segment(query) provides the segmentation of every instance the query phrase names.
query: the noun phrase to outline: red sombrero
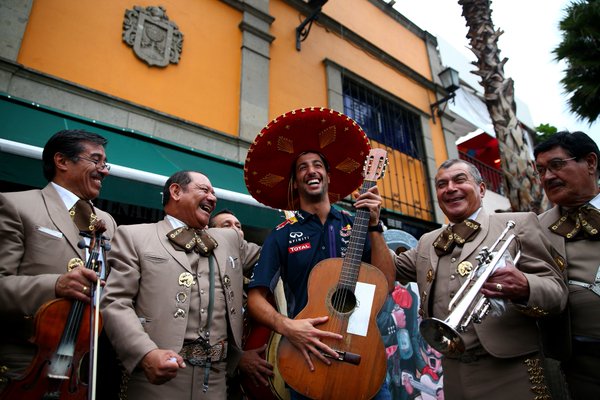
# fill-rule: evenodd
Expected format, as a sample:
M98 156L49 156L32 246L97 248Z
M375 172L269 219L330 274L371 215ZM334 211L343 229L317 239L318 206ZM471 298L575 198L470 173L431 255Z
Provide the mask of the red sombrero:
M363 130L354 120L340 112L324 108L312 108L292 110L276 118L262 129L249 149L244 168L244 179L249 192L257 201L273 208L288 210L296 209L299 204L291 204L288 191L292 164L303 152L316 151L325 156L330 167L329 197L332 204L347 196L359 187L363 180L362 171L364 162L370 150L369 140Z

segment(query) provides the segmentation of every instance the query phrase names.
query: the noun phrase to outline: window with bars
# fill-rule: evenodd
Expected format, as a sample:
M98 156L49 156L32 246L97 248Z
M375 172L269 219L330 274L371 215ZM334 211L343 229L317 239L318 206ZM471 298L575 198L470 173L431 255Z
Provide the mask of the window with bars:
M417 159L424 159L421 143L421 129L419 117L415 114L407 110L400 105L389 100L353 80L343 77L343 86L344 112L359 123L369 138Z
M346 76L342 76L344 113L354 119L363 129L371 141L371 147L385 148L388 154L389 164L384 177L378 184L383 200L383 207L402 214L429 221L434 221L433 209L427 177L425 152L423 148L421 124L419 116L404 107L397 101Z

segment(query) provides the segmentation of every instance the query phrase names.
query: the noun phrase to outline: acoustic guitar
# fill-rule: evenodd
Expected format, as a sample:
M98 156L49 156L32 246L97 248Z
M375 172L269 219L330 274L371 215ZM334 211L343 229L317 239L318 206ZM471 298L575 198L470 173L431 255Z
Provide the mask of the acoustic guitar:
M301 352L285 338L281 339L278 351L278 365L280 373L287 384L297 392L312 399L344 400L355 399L369 399L375 396L382 385L386 372L386 356L380 333L376 324L376 317L388 294L388 285L384 274L377 268L361 261L369 220L369 211L365 209L357 209L348 249L344 258L332 258L321 261L311 271L308 282L308 304L294 319L311 318L328 315L328 321L317 328L341 334L343 340L326 339L322 341L335 350L338 355L329 366L317 360L313 363L316 370L311 372ZM372 149L368 156L365 165L365 179L360 190L362 194L374 185L383 175L387 161L386 151L382 149Z

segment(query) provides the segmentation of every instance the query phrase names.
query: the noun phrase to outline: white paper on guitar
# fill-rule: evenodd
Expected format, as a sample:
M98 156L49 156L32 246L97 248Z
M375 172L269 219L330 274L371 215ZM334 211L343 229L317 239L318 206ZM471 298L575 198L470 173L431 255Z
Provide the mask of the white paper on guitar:
M375 293L376 285L361 282L357 282L355 289L355 296L357 300L357 304L355 309L349 319L347 333L363 336L367 336L368 327Z

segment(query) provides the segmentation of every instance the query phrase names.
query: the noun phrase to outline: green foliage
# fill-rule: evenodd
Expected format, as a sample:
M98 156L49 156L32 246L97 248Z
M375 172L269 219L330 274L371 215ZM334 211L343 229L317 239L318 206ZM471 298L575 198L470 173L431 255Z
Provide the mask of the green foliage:
M535 138L535 143L538 144L543 142L556 133L557 133L558 129L555 127L549 124L541 124L535 128L537 134Z
M564 60L567 64L564 77L561 81L566 93L570 94L569 103L571 110L583 120L588 120L590 124L595 121L600 114L600 0L575 0L566 9L566 15L561 21L559 27L563 34L562 41L557 48L553 51L557 60Z

